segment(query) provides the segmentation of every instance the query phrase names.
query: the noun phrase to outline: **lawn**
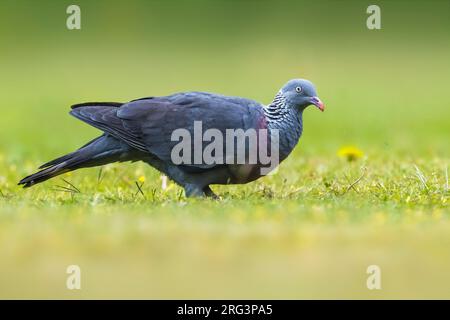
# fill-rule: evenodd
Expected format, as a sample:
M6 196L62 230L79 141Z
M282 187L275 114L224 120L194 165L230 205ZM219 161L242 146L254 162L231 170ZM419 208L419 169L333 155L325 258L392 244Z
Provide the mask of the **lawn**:
M354 1L306 3L292 2L288 11L269 2L232 4L223 1L174 6L138 1L113 3L80 1L84 21L80 31L65 30L65 4L53 5L44 1L33 14L26 9L34 6L24 0L0 4L1 71L0 83L2 103L0 122L0 298L450 298L450 220L448 179L450 127L450 53L448 12L449 2L381 2L384 29L372 32L365 28L366 5ZM163 190L159 173L142 163L124 163L72 172L24 191L15 184L44 162L75 149L100 133L68 115L70 104L91 100L124 101L150 95L163 95L178 91L199 90L249 97L267 104L287 79L306 77L315 83L327 109L323 114L310 107L304 114L304 133L298 146L276 173L244 186L212 186L221 199L185 199L182 189L171 183ZM78 264L82 272L81 290L66 289L66 267ZM382 290L368 290L366 269L372 264L381 267ZM338 152L349 145L358 148L363 154L352 162ZM320 12L320 26L307 12Z

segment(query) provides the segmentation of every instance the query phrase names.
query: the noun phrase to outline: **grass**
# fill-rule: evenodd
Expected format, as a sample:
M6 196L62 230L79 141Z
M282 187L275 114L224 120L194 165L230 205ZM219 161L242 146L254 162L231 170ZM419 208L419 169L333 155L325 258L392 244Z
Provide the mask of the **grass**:
M172 184L162 191L158 173L141 165L111 165L104 168L99 179L99 169L89 169L66 176L62 179L24 192L11 184L28 171L4 160L0 162L1 171L10 173L2 184L0 236L2 257L0 282L3 297L176 298L350 298L447 297L447 276L443 271L450 266L447 248L450 243L450 213L448 209L448 181L445 174L446 163L442 158L414 163L371 156L352 163L334 156L330 159L307 157L298 158L294 155L275 175L264 178L261 182L243 186L215 187L222 200L185 199L180 188ZM80 265L83 273L82 290L75 292L65 289L65 268L71 264ZM383 290L376 292L365 289L366 269L371 264L380 265L383 273ZM135 183L142 175L146 176L141 195ZM55 185L81 191L54 190Z
M271 2L232 4L224 1L169 5L140 1L127 2L79 1L84 19L80 32L66 31L64 23L65 4L41 1L39 10L31 10L28 2L17 1L0 3L2 53L0 140L0 298L450 298L448 289L450 281L450 223L448 169L449 164L450 74L447 1L422 2L381 1L383 30L372 32L365 28L365 6L359 1L291 2L288 8ZM171 183L162 191L160 174L143 164L113 164L106 167L80 170L24 191L15 184L44 162L75 149L100 133L66 115L70 104L92 100L120 101L187 90L203 90L269 101L284 82L297 76L312 79L328 109L323 114L312 109L305 110L304 133L299 145L275 174L243 186L212 186L221 200L185 199L181 189ZM82 290L66 290L66 267L73 264L81 266ZM382 273L382 290L367 290L367 266L379 265ZM361 150L350 163L345 158L348 144Z

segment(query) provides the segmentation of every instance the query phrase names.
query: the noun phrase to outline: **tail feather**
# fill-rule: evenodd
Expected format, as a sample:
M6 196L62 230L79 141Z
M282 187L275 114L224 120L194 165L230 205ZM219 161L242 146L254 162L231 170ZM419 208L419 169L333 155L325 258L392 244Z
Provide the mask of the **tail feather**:
M44 164L39 167L39 169L43 169L49 167L57 165L64 162L65 161L69 160L73 155L73 153L69 153L69 154L59 157Z
M69 168L64 168L63 164L61 165L53 166L40 171L24 178L17 184L19 185L23 185L24 189L32 186L38 183L40 183L64 173L71 171Z
M27 188L67 172L82 168L96 166L118 161L124 161L133 160L136 155L137 150L132 150L129 146L113 137L107 135L103 135L98 137L76 151L63 156L43 164L40 168L41 170L22 179L18 184L24 186L22 187Z
M79 168L84 163L88 162L93 159L87 154L79 151L76 151L51 161L39 167L44 169L37 172L22 179L18 184L26 188L30 187L38 183L40 183L57 176Z
M39 169L43 169L52 166L54 166L69 160L72 158L74 158L75 154L76 153L80 150L85 148L94 143L100 139L104 138L105 135L102 135L92 140L81 147L76 151L63 156L59 157L55 159L45 163L38 168Z

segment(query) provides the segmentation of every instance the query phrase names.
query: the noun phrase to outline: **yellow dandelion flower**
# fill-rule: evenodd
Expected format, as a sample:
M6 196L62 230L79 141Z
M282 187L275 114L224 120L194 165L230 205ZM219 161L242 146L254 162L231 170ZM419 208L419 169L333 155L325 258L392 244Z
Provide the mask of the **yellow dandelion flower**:
M347 146L340 148L337 153L340 157L347 159L347 161L354 161L360 158L364 155L362 151L356 147L352 146Z
M144 177L143 175L139 177L138 180L139 182L144 183L145 181L145 175Z

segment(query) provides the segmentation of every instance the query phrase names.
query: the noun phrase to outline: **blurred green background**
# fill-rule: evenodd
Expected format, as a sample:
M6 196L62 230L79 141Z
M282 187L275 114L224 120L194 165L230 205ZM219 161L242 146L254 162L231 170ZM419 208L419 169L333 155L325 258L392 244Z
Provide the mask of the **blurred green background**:
M0 95L2 103L0 121L0 297L36 297L259 298L356 297L448 297L450 257L448 251L450 229L445 171L448 165L450 129L450 1L375 1L381 8L382 30L366 29L368 1L18 1L0 1ZM176 186L161 192L159 174L141 164L108 166L103 184L97 184L98 169L82 170L67 177L84 191L80 196L53 192L54 181L23 191L14 184L43 162L74 150L99 133L68 115L70 104L89 101L126 101L140 97L195 90L242 96L268 103L287 80L301 77L314 81L327 108L324 114L310 108L304 114L304 134L299 145L277 174L247 186L214 189L225 198L221 202L184 200ZM377 293L365 289L365 268L372 263L385 265L387 287ZM83 289L74 293L64 288L67 264L80 264L85 275ZM364 151L364 158L349 165L335 154L344 145L354 145ZM66 30L66 8L72 3L81 7L81 30ZM146 200L135 196L134 180L146 176ZM369 173L356 190L345 191L349 183L357 178L364 163ZM416 177L415 163L429 180L426 191Z

